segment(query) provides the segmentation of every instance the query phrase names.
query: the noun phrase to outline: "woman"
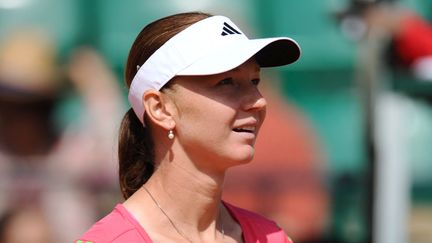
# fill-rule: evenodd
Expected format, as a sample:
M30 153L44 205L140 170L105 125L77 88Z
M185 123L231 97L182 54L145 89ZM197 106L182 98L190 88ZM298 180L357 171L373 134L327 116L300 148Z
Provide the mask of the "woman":
M266 102L257 88L260 81L260 67L278 66L292 63L298 59L300 50L296 42L288 38L278 38L250 40L226 17L194 12L174 15L155 21L144 28L135 40L130 52L126 69L126 79L129 87L129 100L133 109L129 110L122 121L119 143L119 172L121 190L126 201L116 206L113 212L97 223L76 242L286 242L290 242L283 232L275 223L255 214L221 201L224 176L227 168L249 162L253 158L255 138L264 119Z

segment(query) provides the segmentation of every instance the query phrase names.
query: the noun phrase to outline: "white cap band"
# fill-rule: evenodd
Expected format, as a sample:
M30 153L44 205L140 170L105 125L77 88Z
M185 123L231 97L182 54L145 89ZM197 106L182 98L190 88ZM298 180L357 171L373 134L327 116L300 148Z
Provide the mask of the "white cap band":
M131 84L128 97L134 111L142 123L145 111L142 98L144 93L149 89L159 90L175 76L184 75L209 75L216 74L228 71L237 67L253 56L255 56L259 65L263 67L279 66L289 64L297 60L300 55L300 48L294 40L284 37L278 38L248 39L232 21L226 17L222 16L214 16L202 20L193 24L170 39L151 55L144 64L140 67Z

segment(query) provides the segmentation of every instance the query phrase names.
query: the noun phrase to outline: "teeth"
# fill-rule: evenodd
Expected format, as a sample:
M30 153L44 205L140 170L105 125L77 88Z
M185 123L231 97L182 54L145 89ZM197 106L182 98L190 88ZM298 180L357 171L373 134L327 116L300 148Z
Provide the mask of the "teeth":
M245 132L243 131L249 132L253 132L255 131L255 127L253 126L244 126L246 127L235 128L234 131L241 132Z
M251 126L249 126L241 128L242 130L255 131L255 127Z

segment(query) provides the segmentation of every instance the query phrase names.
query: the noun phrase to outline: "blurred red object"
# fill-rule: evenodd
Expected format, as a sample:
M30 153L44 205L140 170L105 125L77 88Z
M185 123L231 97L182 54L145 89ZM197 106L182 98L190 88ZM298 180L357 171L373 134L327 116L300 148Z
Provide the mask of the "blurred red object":
M417 59L422 58L428 56L432 56L432 25L427 22L412 12L411 14L408 14L401 19L399 30L395 34L394 39L396 47L396 50L401 59L404 64L409 65L413 64Z

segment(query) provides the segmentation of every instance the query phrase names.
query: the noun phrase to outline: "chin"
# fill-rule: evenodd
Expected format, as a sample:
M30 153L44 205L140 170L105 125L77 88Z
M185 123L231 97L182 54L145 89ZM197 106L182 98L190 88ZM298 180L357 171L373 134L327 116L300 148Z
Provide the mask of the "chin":
M252 160L254 156L255 150L252 146L252 148L238 150L233 153L234 157L232 155L230 161L231 160L235 165L239 165L246 164L252 161Z

